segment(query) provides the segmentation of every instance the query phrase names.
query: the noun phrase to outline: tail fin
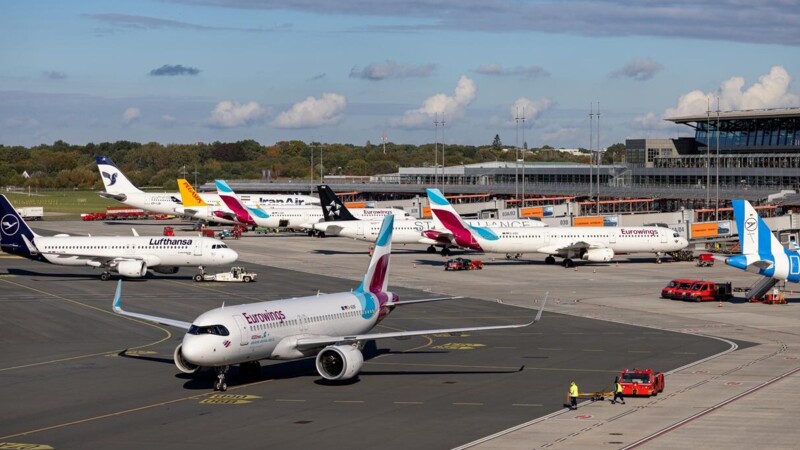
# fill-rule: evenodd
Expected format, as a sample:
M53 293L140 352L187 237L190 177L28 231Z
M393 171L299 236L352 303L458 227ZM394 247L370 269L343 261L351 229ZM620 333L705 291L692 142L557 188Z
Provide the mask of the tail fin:
M318 185L318 191L325 221L334 221L357 220L347 208L340 200L333 190L327 185Z
M264 219L269 218L269 214L257 207L253 208L245 206L236 194L224 180L215 180L215 184L217 188L220 197L228 208L236 214L237 221L251 225L258 225L253 217Z
M784 249L780 242L773 234L770 229L748 201L744 200L734 200L732 201L739 238L741 253L745 255L763 255L761 256L780 254L784 254Z
M200 207L205 207L209 205L200 196L186 179L178 179L177 181L183 205L185 208Z
M454 235L456 242L459 246L476 250L482 250L475 236L476 234L481 238L487 240L497 240L498 238L496 234L488 228L484 227L471 226L466 223L438 189L430 189L426 189L432 212L436 219L448 230Z
M24 220L17 212L6 196L0 194L0 245L2 251L33 259L41 259L38 250L34 244L34 240L37 235L29 228Z
M388 286L388 277L393 229L394 215L386 215L383 220L381 228L378 235L368 269L361 284L354 292L368 292L372 293L385 292Z
M107 193L139 193L143 192L134 185L113 162L110 157L102 156L96 156L96 162Z

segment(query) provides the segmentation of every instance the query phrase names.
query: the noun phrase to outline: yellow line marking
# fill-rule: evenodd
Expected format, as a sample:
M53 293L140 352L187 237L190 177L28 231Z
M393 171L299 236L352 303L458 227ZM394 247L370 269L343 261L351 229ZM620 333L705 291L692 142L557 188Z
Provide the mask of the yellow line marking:
M51 360L28 364L10 367L0 368L0 372L32 367L63 362L109 354L115 354L127 350L136 350L154 346L166 341L172 337L172 333L167 329L151 323L117 314L111 310L110 305L108 310L100 308L84 303L64 297L41 290L4 279L0 279L0 282L5 283L42 294L43 295L67 302L78 306L96 311L113 316L118 318L135 322L163 331L166 335L163 339L139 346L112 350Z

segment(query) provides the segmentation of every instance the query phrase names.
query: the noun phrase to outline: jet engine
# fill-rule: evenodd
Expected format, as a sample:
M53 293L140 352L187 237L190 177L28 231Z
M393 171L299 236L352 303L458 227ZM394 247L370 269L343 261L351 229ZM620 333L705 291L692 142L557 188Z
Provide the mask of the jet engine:
M147 269L146 262L139 260L126 260L118 263L116 267L116 271L121 275L128 277L144 277L146 273Z
M316 360L316 367L318 372L323 378L333 381L350 379L357 375L363 364L363 355L355 346L349 345L336 345L326 347L318 353Z
M607 248L597 248L595 249L587 249L586 252L581 255L581 259L592 262L606 262L611 260L614 256L614 250Z
M199 366L192 364L185 360L182 354L182 344L179 344L176 348L174 352L174 363L179 370L183 373L190 374L195 373L199 368Z
M166 274L174 274L178 272L179 271L179 267L175 266L156 266L151 269L152 270L157 273Z

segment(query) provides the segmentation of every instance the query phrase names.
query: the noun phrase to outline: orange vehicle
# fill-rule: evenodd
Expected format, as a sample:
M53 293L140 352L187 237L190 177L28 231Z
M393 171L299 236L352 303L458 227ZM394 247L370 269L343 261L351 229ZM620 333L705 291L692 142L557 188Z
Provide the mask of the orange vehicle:
M621 384L624 396L653 396L663 391L665 386L664 375L651 369L634 369L630 371L626 369L619 374L619 383Z
M661 298L671 298L669 299L683 298L683 293L687 289L691 288L697 281L690 279L676 279L670 281L666 287L662 289L661 294ZM677 291L681 291L678 297Z

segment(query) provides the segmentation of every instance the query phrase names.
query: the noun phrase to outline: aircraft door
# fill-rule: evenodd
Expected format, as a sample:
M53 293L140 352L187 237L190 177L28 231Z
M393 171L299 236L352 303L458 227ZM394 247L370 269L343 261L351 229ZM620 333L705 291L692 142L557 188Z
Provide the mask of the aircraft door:
M610 229L609 232L608 237L609 235L609 243L613 244L616 243L617 230L615 229Z
M202 256L203 253L202 248L203 240L201 239L195 239L193 242L193 246L194 246L193 250L193 254L196 256Z
M250 333L249 326L241 315L235 315L231 317L233 317L238 327L240 335L240 345L243 346L249 345L250 341Z
M308 321L306 315L302 314L300 314L298 320L299 318L299 329L300 333L305 333L307 332L309 327L308 325Z
M364 237L364 226L363 222L360 221L357 225L357 236L360 237Z
M796 275L800 274L800 255L794 254L793 255L789 255L789 270L791 275Z
M659 230L659 233L661 238L661 242L662 244L666 244L668 241L668 233L662 230Z

